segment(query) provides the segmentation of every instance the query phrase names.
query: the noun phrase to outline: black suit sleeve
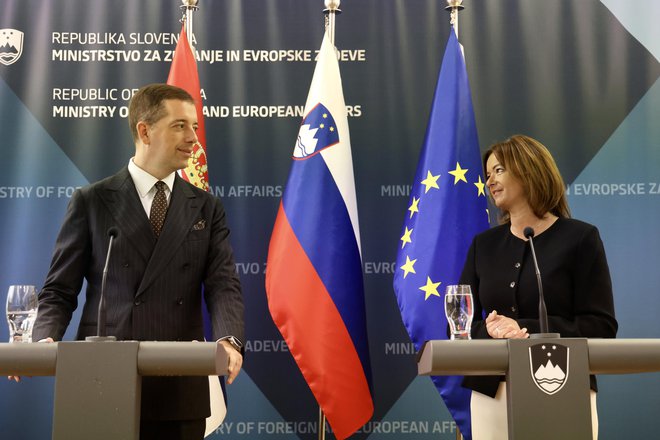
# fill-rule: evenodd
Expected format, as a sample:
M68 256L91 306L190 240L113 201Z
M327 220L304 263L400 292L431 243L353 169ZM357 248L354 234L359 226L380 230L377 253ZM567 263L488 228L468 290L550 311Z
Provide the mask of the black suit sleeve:
M211 242L208 255L204 283L204 293L207 306L211 315L213 334L213 338L217 340L225 336L234 336L244 343L245 339L244 330L244 309L239 278L235 266L232 249L229 240L229 230L227 226L225 212L220 200L213 197L213 208L211 228Z
M77 298L82 286L91 255L91 245L89 239L89 230L85 208L84 198L81 190L77 190L73 194L57 239L48 275L39 296L39 305L38 314L33 331L33 340L37 341L44 338L51 337L55 340L61 340L71 319L72 315L78 304Z

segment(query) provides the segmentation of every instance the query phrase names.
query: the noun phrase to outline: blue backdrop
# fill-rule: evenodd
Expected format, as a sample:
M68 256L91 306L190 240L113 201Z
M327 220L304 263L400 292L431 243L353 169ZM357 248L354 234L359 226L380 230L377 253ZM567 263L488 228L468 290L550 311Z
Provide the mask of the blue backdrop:
M660 31L652 19L660 16L660 4L653 0L638 0L632 9L626 0L541 1L493 0L467 3L460 15L460 40L464 47L482 150L515 132L540 138L553 153L569 187L569 200L574 216L599 226L605 244L613 279L620 337L659 337L660 225ZM179 1L145 0L0 0L0 146L3 168L0 180L0 299L10 284L43 284L62 216L73 189L112 174L125 165L134 151L124 115L132 91L148 82L165 82L180 27ZM225 201L246 302L247 348L244 370L229 390L230 414L215 438L314 439L317 406L269 316L263 287L267 245L277 210L323 30L322 0L216 0L201 3L194 25L200 80L204 91L211 189ZM375 414L356 439L453 439L455 428L429 378L416 378L414 352L403 327L392 288L392 276L402 223L449 27L444 1L434 0L365 0L343 3L336 36L349 115L362 238L369 337L374 382ZM601 377L599 407L602 439L654 438L660 429L660 374ZM53 378L31 378L19 384L0 381L1 438L49 439L52 414ZM7 326L1 325L0 340L8 339Z

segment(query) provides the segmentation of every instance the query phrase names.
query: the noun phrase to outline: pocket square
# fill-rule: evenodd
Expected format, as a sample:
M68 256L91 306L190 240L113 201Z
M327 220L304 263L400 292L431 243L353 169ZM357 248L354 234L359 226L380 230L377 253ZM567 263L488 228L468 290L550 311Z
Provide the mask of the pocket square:
M193 225L192 229L193 231L197 231L205 229L206 225L206 221L202 219L203 220L200 220L196 223Z

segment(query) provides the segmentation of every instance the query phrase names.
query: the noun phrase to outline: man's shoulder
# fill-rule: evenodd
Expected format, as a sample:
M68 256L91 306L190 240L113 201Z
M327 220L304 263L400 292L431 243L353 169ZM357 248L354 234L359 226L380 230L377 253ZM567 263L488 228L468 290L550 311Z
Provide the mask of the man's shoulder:
M130 179L130 175L127 168L124 168L115 174L81 187L77 190L83 195L90 195L94 194L98 190L109 189L113 189L117 190L121 188L127 180L125 179Z
M194 185L177 175L175 181L175 185L180 185L181 189L186 193L195 197L201 198L203 200L219 200L215 195L210 192L200 188Z

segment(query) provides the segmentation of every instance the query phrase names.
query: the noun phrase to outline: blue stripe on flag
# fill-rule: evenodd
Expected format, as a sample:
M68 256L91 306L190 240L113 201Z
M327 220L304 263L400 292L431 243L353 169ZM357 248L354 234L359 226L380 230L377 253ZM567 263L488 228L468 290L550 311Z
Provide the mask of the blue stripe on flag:
M345 203L321 154L317 154L307 159L293 162L283 199L283 206L292 229L319 275L338 310L349 332L369 382L371 374L368 353L367 337L363 320L365 316L361 260L355 235ZM297 191L288 191L293 187Z

